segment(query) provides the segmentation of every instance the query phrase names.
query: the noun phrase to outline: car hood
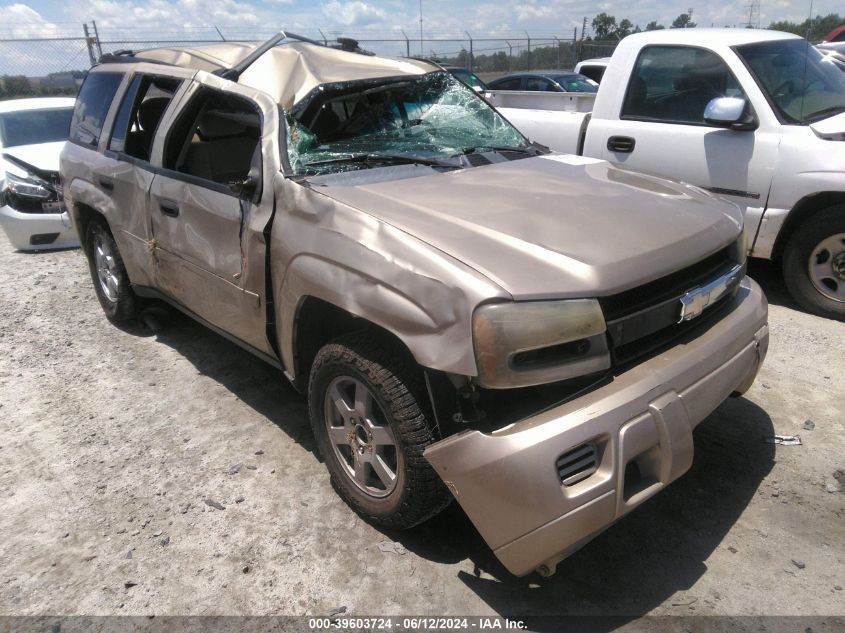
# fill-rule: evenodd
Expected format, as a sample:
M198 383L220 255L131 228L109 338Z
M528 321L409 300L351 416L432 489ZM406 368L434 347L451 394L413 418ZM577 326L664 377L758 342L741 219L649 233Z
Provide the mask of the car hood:
M703 258L739 238L742 222L739 207L719 200L694 187L612 166L607 162L573 156L549 155L451 172L347 186L334 184L315 185L315 190L387 222L476 269L518 299L600 296L616 293L676 271Z
M841 113L811 124L810 127L818 137L827 140L845 140L845 113Z
M59 172L59 160L61 151L66 141L55 142L18 146L7 148L0 148L0 154L9 154L33 166L46 171ZM4 170L13 172L18 175L25 175L22 168L4 160L0 157L0 165Z

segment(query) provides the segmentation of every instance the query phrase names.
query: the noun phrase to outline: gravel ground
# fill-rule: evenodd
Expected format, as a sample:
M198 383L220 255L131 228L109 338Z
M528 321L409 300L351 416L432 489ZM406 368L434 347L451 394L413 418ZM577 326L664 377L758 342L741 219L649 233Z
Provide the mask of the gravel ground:
M751 269L772 299L770 356L747 397L726 401L696 432L696 457L692 471L560 565L556 577L516 579L506 574L455 503L441 516L407 533L384 532L362 521L334 494L323 466L315 456L304 403L277 372L210 331L181 316L156 335L142 328L117 329L103 318L79 251L19 254L0 238L0 615L79 614L327 614L343 606L348 614L617 614L632 618L641 615L845 615L845 325L794 310L770 264L755 264ZM774 446L761 439L775 433L801 435L802 446Z

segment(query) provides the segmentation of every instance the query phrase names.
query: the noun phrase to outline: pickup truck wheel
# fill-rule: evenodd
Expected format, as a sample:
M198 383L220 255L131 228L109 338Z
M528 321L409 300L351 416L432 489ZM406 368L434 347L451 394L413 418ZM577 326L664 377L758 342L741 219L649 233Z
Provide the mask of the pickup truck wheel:
M131 288L130 282L117 246L112 235L104 221L92 220L87 226L85 243L90 272L98 299L108 319L115 323L125 322L137 316L138 300Z
M837 205L820 212L798 228L788 241L783 262L784 279L791 294L803 308L818 315L845 321L845 205Z
M339 338L323 347L313 363L309 383L309 414L318 447L338 493L354 510L369 520L385 526L403 529L416 525L436 514L450 503L451 495L423 455L423 450L437 438L427 416L420 404L425 393L419 369L406 356L378 337L365 333L354 333Z

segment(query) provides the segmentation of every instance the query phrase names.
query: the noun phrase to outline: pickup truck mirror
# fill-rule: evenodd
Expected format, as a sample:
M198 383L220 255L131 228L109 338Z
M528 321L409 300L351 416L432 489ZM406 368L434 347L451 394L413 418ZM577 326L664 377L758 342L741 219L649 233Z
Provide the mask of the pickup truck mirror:
M736 97L718 97L711 100L707 105L704 112L704 121L711 125L736 130L753 130L758 127L758 123L750 108L748 103L745 99Z
M244 179L231 181L228 184L229 189L240 198L247 200L252 200L257 192L260 180L260 173L257 167L253 167L249 171L247 175Z

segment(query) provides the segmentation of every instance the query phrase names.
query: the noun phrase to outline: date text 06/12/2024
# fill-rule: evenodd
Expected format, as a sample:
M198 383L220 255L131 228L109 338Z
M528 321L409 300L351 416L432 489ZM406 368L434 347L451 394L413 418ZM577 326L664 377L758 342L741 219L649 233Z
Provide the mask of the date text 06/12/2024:
M428 630L523 630L527 627L523 621L500 617L478 617L474 618L454 617L404 617L400 618L386 617L325 617L323 618L309 618L308 627L312 630L388 630L405 631Z

